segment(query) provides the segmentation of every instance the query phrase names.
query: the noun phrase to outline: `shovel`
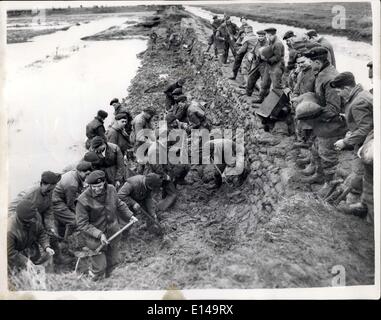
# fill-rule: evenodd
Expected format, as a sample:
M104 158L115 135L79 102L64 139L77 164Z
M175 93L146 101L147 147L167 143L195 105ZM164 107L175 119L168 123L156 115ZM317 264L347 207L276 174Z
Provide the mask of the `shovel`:
M99 246L94 250L88 250L75 253L75 256L78 258L75 266L74 273L77 271L79 263L81 258L95 256L95 255L99 255L101 250L103 249L106 244L102 244ZM132 220L121 229L115 233L108 239L107 240L108 244L110 242L118 236L133 224L138 220Z

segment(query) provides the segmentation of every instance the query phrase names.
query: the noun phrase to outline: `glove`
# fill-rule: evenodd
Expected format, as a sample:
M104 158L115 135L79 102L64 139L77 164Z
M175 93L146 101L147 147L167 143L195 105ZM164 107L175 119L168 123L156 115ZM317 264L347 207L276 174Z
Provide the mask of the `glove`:
M52 256L56 253L55 252L52 248L49 247L44 250L51 256Z
M102 233L100 240L102 245L107 245L108 243L106 236L103 234Z
M133 206L133 207L134 212L138 212L137 213L141 211L141 206L137 203L136 202Z
M136 222L139 220L134 216L132 216L130 220Z

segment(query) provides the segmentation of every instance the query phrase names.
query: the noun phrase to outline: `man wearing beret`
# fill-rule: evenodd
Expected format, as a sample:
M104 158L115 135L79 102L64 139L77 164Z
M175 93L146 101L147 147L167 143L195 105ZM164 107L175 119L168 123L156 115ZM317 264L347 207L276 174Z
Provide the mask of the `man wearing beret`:
M65 237L66 226L73 228L76 226L75 207L75 202L77 198L82 192L84 189L84 182L86 178L92 171L92 166L90 162L84 161L80 161L77 165L75 169L63 174L61 179L54 189L52 196L52 206L58 233L61 237Z
M158 221L154 204L152 197L152 191L159 190L162 186L162 179L158 174L154 173L150 173L146 175L136 175L128 178L118 193L119 198L128 205L128 206L133 212L137 214L141 213L142 209L151 216L154 220ZM152 221L146 218L146 223L147 227L150 231L154 231Z
M149 106L144 108L142 112L135 117L132 123L133 127L133 131L130 138L131 142L134 143L135 152L139 146L145 143L147 139L154 140L153 127L152 120L155 114L156 114L156 110L151 106Z
M266 37L266 32L262 30L257 31L257 36L258 40L250 52L253 54L253 60L250 71L249 70L247 82L246 93L249 96L251 96L255 88L255 86L259 78L263 79L266 63L261 57L260 53L260 49L268 46L268 41Z
M124 128L125 130L128 135L131 133L132 128L131 123L133 119L133 118L127 106L124 102L120 103L119 100L120 99L115 98L111 100L110 105L114 107L114 116L118 115L120 113L126 115L127 121ZM111 126L113 124L112 122Z
M105 172L107 182L113 185L118 189L124 181L125 173L125 167L123 155L119 146L109 142L105 142L101 137L97 136L92 139L91 144L90 151L95 152L99 159L99 168Z
M262 79L261 87L258 98L253 101L253 103L261 103L268 94L272 83L272 89L283 89L282 82L282 77L285 69L284 60L284 54L285 50L282 41L277 37L275 28L269 28L264 30L268 37L269 42L269 46L272 54L266 60L265 58L266 63L263 80Z
M127 155L127 150L131 148L132 148L132 144L130 142L130 138L125 129L128 120L127 118L127 114L123 113L118 113L120 114L115 115L115 120L111 127L106 131L106 135L108 142L118 145L121 150L123 155Z
M94 137L98 136L102 138L106 141L106 137L105 133L106 131L104 125L104 120L107 118L108 114L106 111L100 110L97 113L97 115L91 122L87 124L86 129L86 135L88 139L87 138L86 144L86 148L89 149L91 141Z
M211 24L213 31L213 32L209 39L208 46L206 52L210 52L209 51L212 45L214 46L214 51L216 59L217 58L218 54L216 41L215 36L217 29L223 22L221 18L220 20L216 14L214 17L213 15L213 21Z
M39 185L35 185L22 192L18 194L15 200L10 204L9 209L10 214L14 214L17 204L22 200L29 200L33 205L33 209L37 211L37 216L46 230L52 233L55 233L54 217L52 210L52 193L56 185L61 178L60 174L49 171L42 172L41 179Z
M28 260L35 264L40 264L46 261L50 256L54 255L54 250L50 247L49 238L39 218L38 220L36 209L34 211L34 203L29 200L25 199L20 201L16 207L16 214L10 218L8 225L7 240L7 252L9 269L22 269L26 267ZM40 246L44 253L41 255Z
M323 187L318 194L324 198L330 193L332 187L329 183L334 179L338 160L338 155L333 144L344 136L347 130L346 124L340 115L342 111L342 100L335 89L330 86L330 82L338 75L336 68L329 62L327 49L320 47L315 47L304 54L312 61L312 69L316 72L315 87L314 91L319 104L322 108L321 114L307 122L313 127L313 131L316 136L313 147L317 165L316 173L302 180L307 183L324 183Z
M345 117L349 131L345 137L335 142L335 148L339 151L349 147L353 147L356 154L368 135L373 129L373 97L371 93L364 90L361 84L356 84L354 76L351 72L343 72L335 77L330 84L332 88L336 88L343 99L345 104ZM363 166L361 162L361 159L357 158L354 170L353 170L356 176L352 180L352 193L361 194L362 187L360 181L362 181L363 171Z
M235 42L235 37L238 32L238 27L236 24L232 23L229 16L225 16L225 20L217 29L215 37L217 41L219 54L220 62L227 65L227 61L229 53L229 48L235 58L236 55Z
M315 43L313 44L319 45L328 50L328 59L331 64L335 67L336 67L336 63L335 56L333 48L331 44L327 39L322 36L318 34L316 30L309 30L306 34L310 42Z
M119 244L121 235L115 238L109 243L107 239L120 230L120 225L127 222L131 219L137 220L133 216L127 205L120 200L117 194L115 187L106 183L106 177L104 171L96 170L89 174L85 181L90 186L77 198L76 209L77 225L82 235L87 247L91 250L97 249L101 244L105 245L99 254L91 257L91 270L92 280L96 281L100 279L104 276L109 277L112 271L119 264Z

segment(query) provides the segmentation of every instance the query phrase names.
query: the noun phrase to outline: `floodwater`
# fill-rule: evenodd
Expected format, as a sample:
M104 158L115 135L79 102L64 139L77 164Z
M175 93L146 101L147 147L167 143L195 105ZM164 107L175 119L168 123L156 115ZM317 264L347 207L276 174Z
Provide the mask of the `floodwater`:
M348 40L346 37L342 37L329 35L323 35L332 45L335 51L336 65L339 72L349 71L353 73L357 82L361 83L365 89L370 89L372 86L370 79L368 77L368 69L366 66L368 62L372 60L372 46L367 43ZM253 27L254 31L262 30L271 26L276 28L279 35L283 37L284 33L289 30L293 30L297 36L304 34L308 30L306 29L281 24L267 23L260 23L252 20L248 20L249 25ZM186 10L211 22L214 13L195 6L185 6ZM239 26L241 25L239 17L231 16L231 21Z
M17 193L38 181L42 172L46 170L61 172L64 167L79 160L85 152L84 144L86 140L85 131L86 124L94 117L100 108L110 113L105 126L111 122L113 108L108 104L113 97L121 98L127 95L127 89L140 64L136 55L146 49L146 41L133 39L117 41L81 41L81 37L88 36L113 26L122 24L130 19L136 21L137 17L114 17L101 18L90 23L72 27L68 30L37 37L31 42L7 45L6 61L7 73L5 89L5 100L8 112L9 190L9 198L12 199Z

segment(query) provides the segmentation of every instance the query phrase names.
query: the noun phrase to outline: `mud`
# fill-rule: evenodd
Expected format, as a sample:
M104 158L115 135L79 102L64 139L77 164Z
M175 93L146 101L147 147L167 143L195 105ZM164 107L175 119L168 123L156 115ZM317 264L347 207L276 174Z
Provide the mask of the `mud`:
M331 286L333 275L331 271L334 266L341 265L346 269L346 285L374 284L374 250L373 227L357 217L345 216L318 198L315 193L319 186L302 186L289 180L296 174L295 160L296 152L291 149L294 138L289 136L283 126L278 124L272 133L265 132L261 123L254 114L255 109L236 83L226 79L231 73L231 66L221 66L216 60L203 54L207 44L207 38L211 31L202 20L188 13L164 11L159 24L151 28L159 35L156 45L149 43L147 50L140 54L142 64L128 90L127 102L134 115L139 113L141 109L152 102L159 112L163 114L165 103L163 91L166 85L183 76L187 77L185 92L193 99L205 101L207 113L216 128L245 128L245 144L251 169L250 175L240 187L231 187L225 184L219 190L208 190L207 185L198 176L196 166L186 178L191 184L178 187L178 200L173 208L158 215L165 229L167 242L149 233L142 223L130 230L122 243L123 262L111 277L101 282L93 283L84 277L79 279L72 273L48 274L48 287L52 290L92 290L226 288L270 288ZM186 41L196 40L190 55L184 48L167 51L165 44L168 28L176 32L187 33ZM344 176L349 174L351 161L341 168ZM351 159L349 151L343 154L343 158Z

